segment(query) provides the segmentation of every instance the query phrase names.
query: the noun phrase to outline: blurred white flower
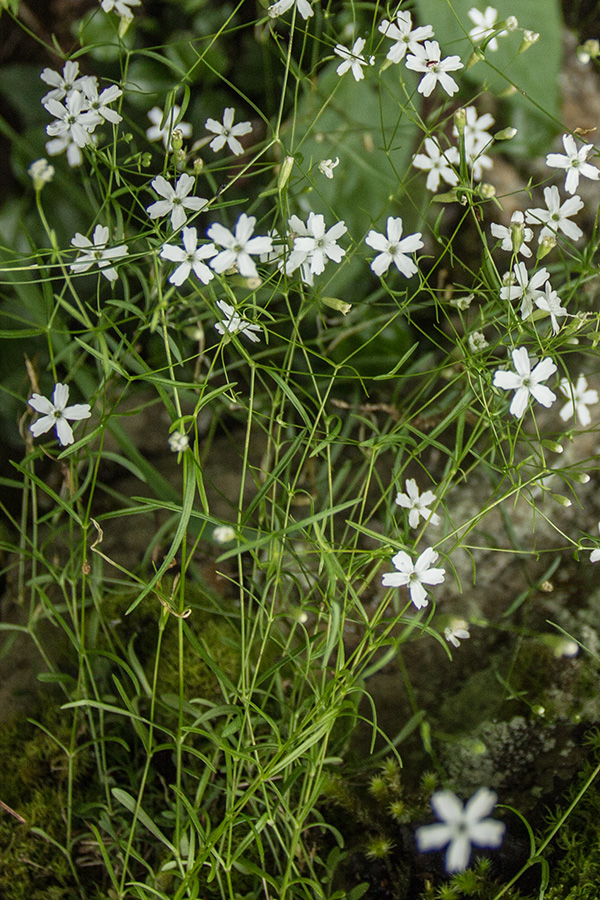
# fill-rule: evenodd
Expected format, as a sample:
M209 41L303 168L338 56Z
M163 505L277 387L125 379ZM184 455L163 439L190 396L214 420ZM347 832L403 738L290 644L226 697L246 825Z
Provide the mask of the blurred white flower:
M220 544L232 542L236 537L236 532L232 526L222 525L214 528L212 535L213 540Z
M414 564L408 553L400 550L392 559L392 563L397 571L382 575L382 586L389 587L409 586L411 601L418 610L428 605L427 592L422 584L434 585L444 582L445 572L444 568L434 568L433 564L438 560L438 553L431 548L427 548L420 555Z
M52 167L44 157L33 162L28 169L28 173L32 179L35 190L38 191L42 189L44 185L52 180L55 174L55 170L53 166Z
M474 331L473 333L469 335L468 341L470 350L474 353L478 352L484 349L489 346L489 344L485 337L483 333L478 331Z
M597 180L600 176L600 170L586 161L589 154L595 149L593 144L582 145L578 151L574 137L569 134L563 134L562 139L566 155L554 153L548 154L546 158L546 166L565 169L566 173L565 184L565 190L570 194L574 194L579 183L580 176L586 177L592 180Z
M80 233L76 233L71 241L71 245L83 251L70 266L70 270L75 273L82 273L87 271L92 265L97 264L102 274L111 282L117 279L117 273L111 264L116 261L122 259L128 255L128 248L125 244L114 247L107 247L109 236L109 231L108 227L97 224L93 233L93 242Z
M441 59L441 53L438 41L425 41L424 47L417 43L412 51L412 55L407 56L405 64L408 69L424 74L416 90L424 96L428 98L438 83L450 97L459 90L457 83L448 73L463 68L460 57L456 55Z
M286 12L295 4L299 13L305 20L314 15L314 13L308 0L280 0L268 8L268 13L270 17L274 18Z
M497 370L494 375L493 384L503 390L514 390L515 394L509 409L510 413L520 419L524 414L530 395L545 407L550 407L556 399L556 395L542 383L548 379L558 369L550 357L546 357L531 370L532 361L525 346L512 351L512 360L515 371Z
M46 141L45 148L49 156L56 156L61 154L66 151L67 160L70 167L77 167L82 165L83 161L83 155L81 150L73 140L69 134ZM92 135L92 143L94 143L94 138Z
M178 120L181 110L180 106L175 104L170 109L164 125L160 127L164 116L163 110L159 106L155 106L146 113L152 124L146 131L146 137L152 142L162 140L165 150L171 150L172 131L176 128L180 130L184 139L190 138L192 134L192 127L190 123Z
M184 172L176 183L175 188L161 175L157 176L151 183L151 187L164 199L157 201L145 209L152 220L170 214L173 229L179 229L187 220L186 210L199 211L208 204L208 199L188 196L194 185L194 177Z
M222 123L219 122L212 118L208 118L205 123L205 128L217 135L209 144L210 148L215 152L221 149L226 143L231 151L235 155L242 155L244 152L244 148L241 143L236 138L252 132L252 125L248 120L234 125L235 109L230 107L224 109Z
M250 323L239 316L233 307L224 300L219 300L217 305L225 316L224 320L215 324L215 329L222 335L235 334L240 333L253 342L257 342L261 339L254 332L262 333L262 329L259 325Z
M251 256L269 253L273 250L272 238L268 236L252 236L256 222L256 218L242 213L239 217L235 227L235 234L219 223L214 223L207 229L207 236L216 244L224 248L211 260L210 265L217 273L222 274L236 265L240 275L249 278L258 278L258 272Z
M339 64L336 70L340 77L350 69L356 81L361 81L364 77L363 67L374 64L374 57L370 57L368 62L362 54L366 41L362 38L357 38L355 41L351 50L349 50L341 44L337 44L334 49L334 53L342 58L343 62Z
M456 648L460 647L460 641L465 640L470 638L470 633L468 629L468 624L464 620L458 619L453 619L451 623L444 629L444 638Z
M462 311L469 309L474 298L474 294L473 293L460 297L450 299L450 305Z
M406 493L399 492L395 499L396 504L401 507L409 510L409 526L417 529L420 518L434 525L438 525L440 521L440 516L430 511L428 507L435 503L437 499L435 494L430 490L420 493L415 479L408 479L405 481Z
M183 227L182 232L183 248L169 244L164 244L159 255L163 258L180 264L170 276L169 281L179 287L189 276L192 269L196 277L205 285L214 278L214 274L208 266L204 264L203 260L213 257L218 253L213 243L209 243L198 246L197 229L190 227Z
M68 407L69 385L59 383L55 385L52 402L38 393L33 393L28 402L32 408L43 415L29 427L35 438L55 427L59 443L64 446L71 444L74 440L73 431L67 420L81 420L91 417L91 409L89 404L76 404Z
M481 43L494 32L498 17L497 10L489 5L483 13L476 8L473 8L468 11L468 16L475 25L469 32L469 36L475 43ZM492 51L497 51L498 47L497 36L503 36L507 34L507 30L502 30L488 42L487 47Z
M334 176L333 169L339 165L339 157L336 157L335 160L330 159L326 159L322 160L318 165L319 171L329 179L333 179Z
M580 373L575 384L573 384L566 378L561 379L559 388L568 401L561 409L559 414L563 421L573 418L583 426L586 427L591 424L591 416L587 406L597 404L599 400L598 392L594 389L589 389L586 377Z
M403 223L401 218L387 217L387 236L373 230L369 231L364 242L374 249L381 252L369 264L376 275L380 276L384 274L392 263L407 279L418 272L417 264L408 256L424 246L421 233L415 233L402 238Z
M396 22L391 22L384 18L379 26L379 30L384 36L388 37L394 41L387 54L386 58L395 63L399 63L404 57L408 49L414 54L415 47L425 40L434 37L434 32L431 25L422 26L412 29L412 20L410 11L397 12Z
M497 848L502 842L506 827L503 823L488 817L497 802L497 795L488 789L481 787L464 806L451 790L436 791L431 798L431 805L440 823L418 827L415 834L417 846L420 852L435 850L448 846L445 858L445 868L448 873L463 871L467 868L471 853L471 845L482 847Z
M177 453L185 451L189 445L189 439L187 435L175 430L169 437L168 442L170 450Z
M141 0L101 0L101 8L107 13L114 10L120 17L127 19L131 19L133 15L130 7L138 6L141 5Z

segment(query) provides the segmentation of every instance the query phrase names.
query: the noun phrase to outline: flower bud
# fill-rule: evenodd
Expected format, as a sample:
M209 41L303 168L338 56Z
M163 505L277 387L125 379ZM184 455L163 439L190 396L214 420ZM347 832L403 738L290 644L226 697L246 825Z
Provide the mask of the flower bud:
M292 171L295 161L293 156L286 156L281 165L278 177L277 186L280 192L283 190L288 181Z
M587 473L579 472L570 473L572 480L578 483L585 484L590 481L590 477Z
M494 140L499 141L510 140L515 137L517 133L517 129L513 127L508 127L494 134Z
M566 508L570 507L572 505L572 501L568 498L563 495L559 494L551 493L550 495L552 499L560 505Z
M345 316L349 312L352 307L352 305L348 303L344 302L337 298L329 297L322 297L322 302L327 306L341 313Z
M204 166L204 162L202 158L198 157L193 161L193 171L195 175L199 175L203 170Z
M559 443L548 439L545 439L541 442L543 447L549 450L554 453L561 454L564 450L563 446Z
M479 193L482 199L490 199L496 196L496 191L495 186L489 183L482 182L479 187Z
M510 223L511 241L514 254L517 255L524 241L525 231L525 227L523 222L516 221Z
M576 52L578 58L581 63L586 64L592 59L596 59L600 54L600 42L594 38L586 41L583 45L578 47Z
M179 128L175 128L171 134L171 144L172 152L176 154L182 149L183 145L183 131Z
M536 256L537 260L541 259L549 253L556 245L556 237L547 235L543 239L538 246L538 250Z
M458 108L454 114L454 124L459 134L459 135L463 134L465 129L466 123L466 110L463 108Z
M527 50L539 40L540 34L536 32L525 30L523 33L523 40L519 48L519 53L523 53Z
M131 24L133 20L133 15L130 13L121 17L119 25L118 35L121 40L125 35Z

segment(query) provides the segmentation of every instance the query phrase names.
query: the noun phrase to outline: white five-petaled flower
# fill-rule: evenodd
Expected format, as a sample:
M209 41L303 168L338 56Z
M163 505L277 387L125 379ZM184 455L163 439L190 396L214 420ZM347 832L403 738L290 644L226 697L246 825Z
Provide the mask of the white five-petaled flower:
M420 493L415 479L408 479L405 481L406 493L399 492L394 501L401 507L409 510L409 526L417 529L420 518L434 525L438 525L440 521L440 517L429 509L430 505L436 502L436 495L430 490Z
M537 307L550 315L553 333L556 334L560 329L558 318L566 317L568 314L566 309L561 306L561 300L556 291L553 290L549 282L544 285L544 292L538 294L535 298L535 303Z
M199 211L208 204L208 199L188 196L194 185L194 177L184 172L176 183L175 188L161 175L157 176L151 183L151 187L164 199L157 201L145 209L152 220L170 214L173 229L179 229L187 220L186 210Z
M444 636L447 641L452 644L455 648L459 648L461 640L466 640L470 638L470 634L467 622L461 619L452 619L449 625L444 630Z
M533 230L525 226L525 218L522 211L518 210L513 213L508 227L494 223L490 224L490 229L493 236L502 241L501 245L501 249L515 254L520 253L527 258L531 257L533 251L526 245L533 239Z
M86 98L82 91L72 91L65 99L65 104L53 99L48 100L44 105L47 111L55 117L55 121L46 126L46 131L50 136L61 137L68 137L81 148L92 142L91 133L102 120L96 112L88 109Z
M343 61L338 66L336 70L340 77L350 69L356 81L361 81L364 77L364 73L363 68L368 65L373 65L374 61L374 56L367 61L362 54L366 41L362 38L357 38L354 43L351 50L349 50L341 44L337 44L334 49L334 53L342 58Z
M271 252L273 248L272 238L268 236L252 236L256 222L256 218L242 213L238 219L234 233L219 223L214 223L207 229L207 236L216 244L224 248L211 260L210 265L217 273L222 274L235 266L243 277L252 278L258 277L258 272L251 256Z
M520 313L523 320L532 314L536 298L543 295L543 286L550 276L546 268L540 269L530 278L524 262L519 262L514 265L513 273L507 273L503 279L504 285L500 291L500 298L508 301L521 299L521 306Z
M546 238L556 238L559 229L569 238L576 241L583 235L583 231L574 223L570 221L570 217L576 215L584 207L584 203L578 195L570 197L561 205L559 189L555 186L551 186L544 189L544 197L547 209L535 208L526 211L526 222L533 225L543 223L544 227L540 230L539 239L539 244Z
M416 154L411 164L415 167L428 172L426 183L427 189L434 192L438 190L440 179L452 186L458 184L458 176L453 166L459 165L460 157L457 148L451 146L442 152L437 140L430 138L425 138L425 153Z
M240 155L244 153L244 148L241 143L236 138L248 134L252 131L252 124L248 121L242 122L234 125L235 109L230 107L224 109L222 123L219 122L212 118L208 118L205 123L205 128L217 135L209 144L210 148L215 152L221 149L226 143L231 151L235 155Z
M505 830L505 823L488 818L498 799L495 793L482 786L469 800L464 806L451 790L436 791L431 798L431 806L440 822L418 828L415 834L417 846L420 852L440 849L448 845L445 858L445 868L448 873L459 872L467 868L471 853L471 844L479 847L498 848L502 842Z
M297 10L304 20L314 15L314 12L308 0L280 0L268 8L268 13L270 17L274 18L288 11L292 6L296 5Z
M32 408L43 415L29 427L32 434L37 437L55 427L57 436L61 445L65 446L73 443L74 439L72 430L67 420L79 420L89 418L91 414L90 404L78 404L67 406L69 391L68 385L58 383L55 385L52 402L38 393L33 393L28 402Z
M160 127L163 120L164 112L160 107L154 106L147 114L148 118L152 124L146 131L146 136L151 142L162 140L165 150L171 150L172 131L176 128L180 130L184 139L190 138L192 134L192 127L190 123L183 121L177 121L181 111L180 105L175 104L170 109L164 125Z
M580 374L574 386L566 377L560 380L559 388L568 401L561 409L559 414L563 421L573 418L585 427L589 426L591 422L591 416L587 406L598 403L599 399L598 392L594 389L589 389L586 377L582 374Z
M183 248L169 244L163 245L160 256L170 261L179 263L179 265L171 275L169 281L178 287L189 277L191 270L204 285L214 278L214 274L208 266L204 264L203 260L213 257L218 253L213 243L208 243L198 247L197 229L192 227L184 227L182 231Z
M101 0L101 8L107 13L114 10L120 17L130 19L133 17L133 13L129 7L141 5L141 0Z
M403 223L401 218L387 217L387 236L373 230L369 231L364 241L375 250L380 251L370 264L373 271L376 275L380 276L386 272L392 262L401 273L408 278L417 273L418 269L416 265L409 255L424 246L421 233L415 233L402 238Z
M586 161L591 151L595 149L593 144L585 144L578 150L575 140L571 134L563 134L562 139L566 155L554 153L548 154L546 158L546 166L566 169L565 190L570 194L574 194L579 183L580 175L593 180L597 180L600 176L600 170Z
M343 220L326 230L324 215L311 212L308 217L306 226L294 216L289 220L297 235L294 239L292 250L288 257L285 267L286 274L290 274L302 265L303 280L307 281L305 274L312 280L313 275L321 275L329 259L339 264L346 251L337 244L337 240L348 231ZM305 230L304 234L300 233L300 229Z
M333 179L334 175L333 169L339 165L339 157L336 157L335 160L331 159L325 159L320 161L318 165L319 171L329 179Z
M438 553L431 548L427 548L420 555L414 563L408 553L400 550L392 559L392 563L397 571L383 574L381 583L386 587L393 587L408 586L411 600L417 609L427 606L427 592L423 585L435 585L444 582L445 572L444 568L434 568L433 564L438 560Z
M545 407L550 407L556 399L556 395L546 386L542 382L546 381L558 368L550 357L545 358L531 369L532 362L526 347L520 347L512 351L511 355L515 371L497 370L494 375L493 385L502 389L515 391L509 410L511 414L518 418L522 417L527 407L530 395Z
M408 49L414 53L415 47L425 40L434 37L434 32L431 25L422 26L412 29L412 22L411 12L398 12L395 23L384 19L379 26L379 30L384 36L388 37L394 41L387 54L386 58L395 63L399 63L404 57Z
M459 90L457 83L448 73L464 67L458 55L451 56L441 60L441 53L438 41L425 41L424 47L419 44L415 45L412 52L406 59L406 67L414 71L424 73L417 89L424 97L429 97L438 82L450 97Z
M46 67L42 72L40 77L44 82L53 88L43 97L41 102L45 106L48 101L52 99L59 101L75 90L82 90L81 86L84 76L79 76L79 62L70 60L64 64L62 75L54 70Z
M226 335L240 333L253 342L257 342L261 339L253 332L262 332L262 328L259 325L250 323L242 319L236 312L234 307L223 300L219 300L217 305L225 316L224 320L215 324L215 329L222 335Z
M468 15L475 26L469 31L469 36L475 43L480 43L494 33L498 15L497 10L489 5L483 13L476 8L473 8L468 11ZM497 51L498 47L496 36L503 36L507 34L507 30L502 30L488 42L487 47L492 51Z
M109 231L108 227L97 224L93 233L93 242L80 233L76 233L70 243L75 247L84 251L70 266L70 270L76 273L86 272L92 265L97 264L103 275L111 282L117 279L117 273L112 264L117 260L124 258L128 253L127 245L121 245L114 247L107 247L109 236Z
M95 113L103 119L112 123L117 124L122 121L122 116L114 110L110 108L108 104L112 103L122 95L122 91L118 86L113 84L99 93L97 79L93 76L84 76L82 80L82 89L87 102L88 109Z

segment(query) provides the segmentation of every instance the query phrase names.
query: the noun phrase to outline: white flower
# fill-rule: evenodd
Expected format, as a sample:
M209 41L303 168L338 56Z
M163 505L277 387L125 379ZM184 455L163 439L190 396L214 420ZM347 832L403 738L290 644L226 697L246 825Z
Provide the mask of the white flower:
M45 68L39 77L47 84L54 88L44 96L41 101L44 106L51 99L59 101L69 94L74 90L81 90L81 84L84 77L79 75L79 62L70 60L65 63L63 70L62 76L57 72L49 68Z
M213 540L220 544L232 542L236 537L236 533L233 526L221 525L214 528L212 535Z
M563 317L567 316L567 310L561 306L561 301L557 293L551 287L549 282L546 282L543 294L539 293L535 298L535 303L538 308L548 313L551 318L552 329L554 334L558 333L560 326L558 322L558 317Z
M72 430L67 420L79 420L89 418L91 414L90 404L79 404L68 406L69 386L57 382L54 389L52 401L34 392L28 402L32 408L43 415L29 427L35 438L55 427L59 442L64 446L73 443L74 439Z
M308 217L306 227L300 220L293 216L290 220L298 236L294 238L293 248L287 260L285 267L286 274L290 274L301 266L311 279L315 275L320 275L324 270L325 266L329 260L339 263L345 254L346 250L338 246L337 241L347 230L344 221L340 221L326 231L325 221L323 215L311 212ZM306 233L301 235L299 228L304 229Z
M583 235L583 231L574 223L570 221L570 217L576 215L584 207L584 203L578 195L568 198L561 206L559 189L555 186L544 188L544 197L547 209L537 208L526 210L526 223L531 224L545 223L538 237L539 244L547 237L555 238L559 229L569 238L576 241Z
M258 325L250 323L240 318L233 307L225 301L217 301L217 305L221 310L225 317L224 321L216 323L214 327L221 335L240 333L253 342L257 342L261 339L252 332L262 332L262 328Z
M79 91L73 91L65 98L65 105L58 101L53 99L48 100L44 105L48 112L55 117L55 121L46 126L46 131L50 136L63 137L68 136L81 148L91 143L91 133L102 120L98 114L86 108L86 100L84 94Z
M417 233L401 238L403 226L401 218L387 217L387 236L373 230L369 231L364 242L374 249L381 252L372 261L370 265L374 273L379 276L386 272L392 262L403 275L408 278L417 273L418 269L415 263L408 255L425 246L421 239L421 233Z
M98 83L96 78L92 76L84 76L82 80L82 89L87 102L88 109L94 112L103 119L109 121L115 125L122 121L122 116L108 106L108 104L112 103L122 95L122 90L116 85L112 85L105 89L99 94L98 91Z
M213 223L207 231L207 236L216 244L224 248L211 260L210 265L217 273L221 274L236 266L241 275L248 278L254 278L258 277L256 266L251 256L271 252L273 248L271 236L252 236L256 222L256 218L242 213L238 219L235 228L235 234L219 223Z
M341 44L337 44L334 49L334 53L341 57L343 62L339 64L336 70L340 77L350 69L356 81L361 81L364 77L363 67L374 64L374 56L367 61L362 54L366 41L362 38L357 38L351 50L349 50Z
M448 873L463 871L468 865L471 852L471 845L493 848L499 847L502 842L505 830L504 823L488 818L497 801L497 795L488 789L481 787L464 806L451 790L436 791L431 797L431 806L441 823L423 826L417 829L415 835L417 846L420 852L440 849L448 845L445 860L445 868Z
M530 395L545 407L550 407L556 399L556 395L542 383L548 379L558 369L550 357L546 357L531 370L531 360L526 347L521 347L512 351L512 359L515 371L497 370L494 375L493 385L504 390L514 390L515 394L509 409L510 413L520 419L524 414Z
M491 224L490 229L493 236L502 241L501 245L501 249L513 253L520 253L527 258L531 257L533 251L526 245L533 239L533 231L524 224L525 220L523 212L517 209L511 217L511 223L509 227L494 223Z
M464 131L465 152L467 157L467 163L471 167L473 179L479 181L483 176L484 169L490 169L493 165L492 159L482 152L491 144L493 139L488 130L494 125L494 118L488 112L479 117L475 106L469 106L464 109L466 121ZM457 138L458 132L456 125L453 129L453 135Z
M485 338L485 335L481 332L476 331L469 335L468 341L471 352L475 353L480 351L484 349L490 345Z
M425 97L429 97L438 82L450 97L459 90L458 85L448 73L464 67L458 55L448 57L442 60L438 41L425 41L424 48L418 43L413 50L413 55L409 55L406 59L406 67L413 71L425 73L418 86L418 91Z
M476 7L469 10L468 15L475 27L469 32L469 36L475 43L481 43L494 32L498 16L497 10L489 5L482 14ZM498 45L496 37L493 37L486 46L492 51L497 51ZM507 30L499 31L497 36L503 36L507 34Z
M444 582L445 572L444 568L431 568L438 558L438 553L431 548L427 548L420 555L414 564L407 552L399 551L392 559L392 563L397 570L396 572L386 573L382 576L382 584L387 587L409 586L411 601L418 610L428 605L427 593L422 584L433 585Z
M314 15L314 13L308 0L280 0L268 8L268 13L270 17L274 18L286 12L295 4L299 13L305 20Z
M458 619L453 619L451 623L444 629L444 638L456 648L460 647L460 641L465 640L470 638L470 633L468 629L468 624L464 620Z
M145 209L152 220L171 213L171 222L173 229L179 229L187 220L186 210L199 211L208 204L208 199L188 196L194 185L194 177L184 172L179 178L174 189L161 174L151 182L151 187L164 199L157 201Z
M591 551L590 558L590 563L594 563L600 560L600 549L593 549L595 550ZM599 532L600 530L600 524L599 522L598 526Z
M554 153L548 154L546 158L546 165L557 168L566 169L565 190L570 194L574 194L577 188L580 175L597 181L600 176L600 170L586 162L587 157L594 148L593 144L585 144L578 150L573 136L569 134L563 134L562 139L566 155Z
M398 493L394 501L401 507L409 510L409 526L417 529L420 518L434 525L438 525L440 521L440 517L436 514L430 511L429 506L436 502L436 496L432 491L428 490L420 494L419 489L414 478L405 480L406 493Z
M465 311L470 308L470 307L475 295L472 292L471 294L457 298L453 298L449 300L449 304L461 311Z
M214 274L209 267L201 261L215 256L218 252L212 243L202 245L198 247L197 229L190 227L184 227L182 231L183 248L167 244L163 245L160 255L163 258L180 264L170 276L169 281L179 287L189 276L192 269L196 277L205 285L214 278Z
M52 167L44 157L33 162L28 169L28 172L33 182L35 190L40 190L44 185L52 180L55 174L55 170L53 166Z
M192 134L192 127L190 123L178 120L181 110L180 106L175 104L170 109L166 120L162 128L160 123L163 121L164 113L160 107L155 106L146 114L153 124L146 131L146 136L151 142L162 140L165 150L172 150L172 144L171 143L173 130L176 128L180 130L184 139L190 138Z
M132 18L132 12L129 7L141 5L141 0L101 0L101 8L107 13L113 10L121 17L128 18Z
M69 166L74 167L82 166L83 160L83 155L81 150L73 140L69 134L46 141L45 148L47 153L51 156L56 156L61 154L66 151L67 159ZM92 143L95 141L92 135Z
M532 314L536 298L543 295L542 287L549 278L549 273L545 267L539 270L530 278L524 262L514 264L514 275L508 272L503 279L504 285L500 291L500 298L504 300L514 300L521 299L521 316L523 320Z
M457 148L451 147L442 152L438 143L435 139L425 138L425 145L426 153L416 154L411 164L420 169L428 171L426 186L428 190L437 191L439 186L440 178L450 185L456 185L458 181L458 176L452 166L459 164L460 158Z
M563 421L573 418L585 427L589 426L591 422L591 416L587 406L598 403L599 399L598 392L594 389L589 389L586 377L582 374L580 374L575 385L571 384L567 378L561 379L559 388L568 401L560 410L560 416Z
M321 161L318 165L319 171L329 179L333 179L334 176L333 169L339 165L339 157L336 157L335 160L329 159L325 159Z
M244 150L243 146L237 139L238 136L242 136L252 131L252 124L248 121L243 122L233 125L236 109L229 107L224 109L222 124L214 119L208 118L205 123L205 128L217 135L209 144L210 148L215 152L221 149L226 143L233 154L238 155L243 154Z
M77 232L70 242L73 246L84 251L69 268L75 273L81 273L87 271L92 265L97 264L103 275L111 282L117 279L117 271L111 266L114 261L124 258L128 253L127 245L121 245L110 248L106 247L109 237L109 228L101 225L96 225L93 235L93 241Z
M189 439L187 435L175 430L168 438L168 444L171 451L177 453L185 451L189 445Z
M412 20L410 12L398 12L396 22L392 23L385 18L379 26L379 31L387 37L391 38L395 43L390 47L386 58L395 63L399 63L404 57L408 49L414 53L415 48L421 42L435 36L431 25L422 26L412 29Z

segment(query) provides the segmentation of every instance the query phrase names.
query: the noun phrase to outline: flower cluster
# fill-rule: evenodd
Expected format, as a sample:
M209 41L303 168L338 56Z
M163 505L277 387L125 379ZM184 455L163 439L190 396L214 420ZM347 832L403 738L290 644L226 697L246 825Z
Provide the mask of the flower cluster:
M398 63L404 59L407 68L423 75L417 89L424 97L429 97L438 83L450 97L458 91L458 85L449 73L464 67L458 55L442 58L439 43L434 40L434 31L430 25L413 28L411 14L407 11L397 12L395 23L383 18L378 30L393 42L387 53L387 59L394 63Z

